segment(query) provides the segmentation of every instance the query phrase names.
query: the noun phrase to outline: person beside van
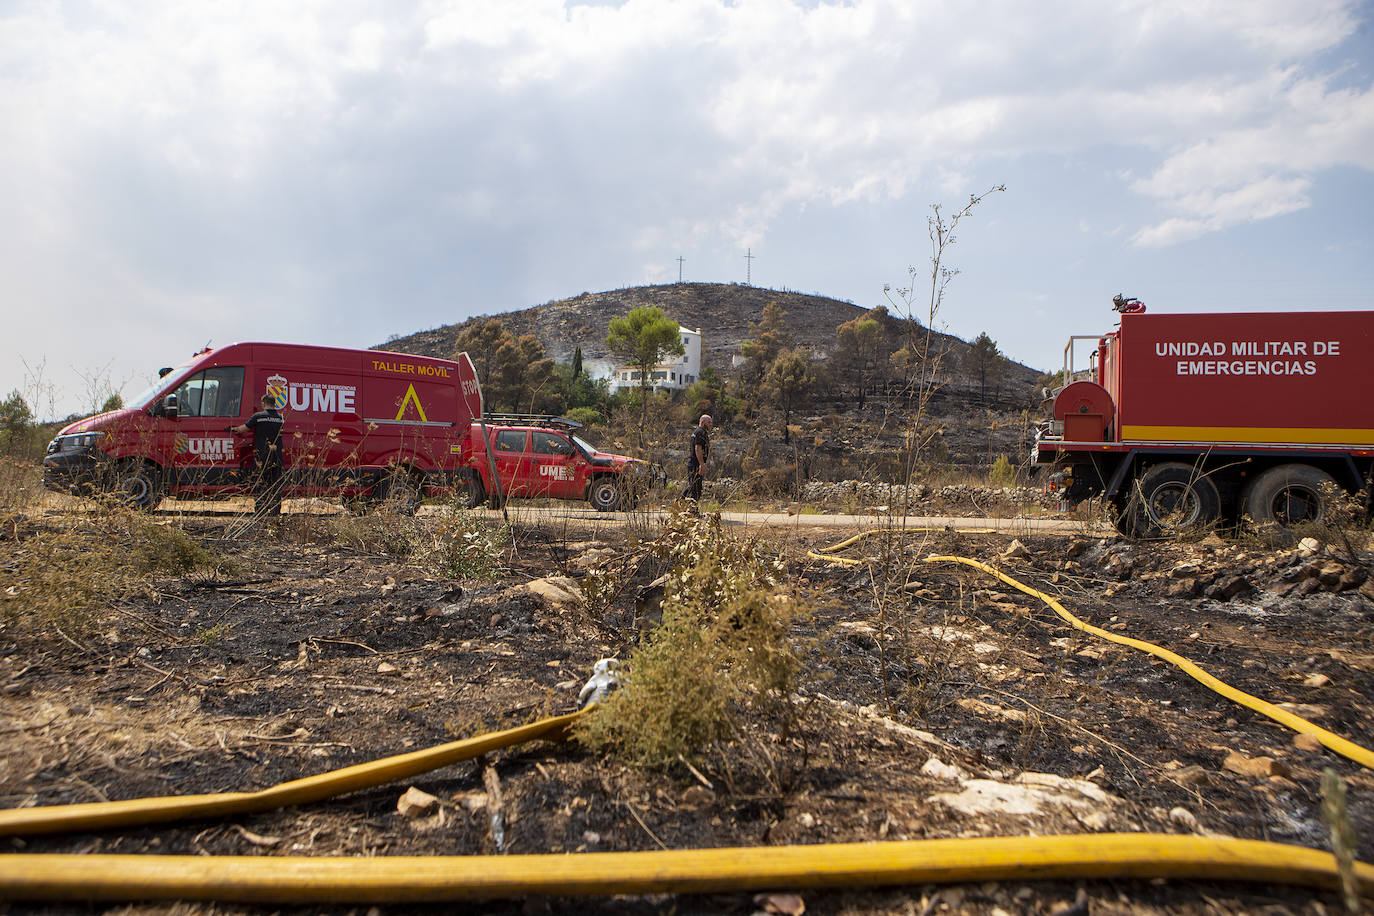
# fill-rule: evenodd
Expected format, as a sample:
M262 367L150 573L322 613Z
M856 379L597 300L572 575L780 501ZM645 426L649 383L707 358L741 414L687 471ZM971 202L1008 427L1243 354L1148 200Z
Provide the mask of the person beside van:
M275 408L275 399L268 393L261 398L261 409L242 424L227 428L231 433L252 433L254 438L255 475L253 482L255 516L281 516L282 482L284 463L281 437L284 421L282 414Z

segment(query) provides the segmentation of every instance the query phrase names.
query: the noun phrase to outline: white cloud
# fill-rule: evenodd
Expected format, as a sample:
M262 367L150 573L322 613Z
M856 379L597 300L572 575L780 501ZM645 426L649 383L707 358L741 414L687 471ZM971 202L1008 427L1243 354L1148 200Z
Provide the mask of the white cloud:
M434 0L410 7L372 1L155 5L108 0L92 6L33 1L0 13L0 117L8 128L0 153L0 189L11 218L0 229L0 277L48 314L78 314L95 300L139 323L174 314L178 331L245 335L270 322L298 338L346 308L358 336L409 329L394 303L407 301L428 323L524 305L528 292L644 271L662 279L665 248L764 246L782 220L828 208L956 200L998 181L999 165L1039 155L1091 157L1150 213L1072 215L1070 227L1137 222L1122 233L1140 246L1165 246L1309 206L1319 176L1338 166L1374 171L1374 92L1351 71L1329 72L1319 60L1353 35L1363 8L1347 0L1128 0L1030 5L889 0L796 3L788 0L631 0L618 4L566 4L560 0ZM25 330L33 341L49 333L36 318Z

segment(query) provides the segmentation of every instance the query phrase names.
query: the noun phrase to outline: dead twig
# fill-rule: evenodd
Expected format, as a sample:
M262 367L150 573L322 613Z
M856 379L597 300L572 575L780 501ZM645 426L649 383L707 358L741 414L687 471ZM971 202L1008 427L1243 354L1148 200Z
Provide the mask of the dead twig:
M951 682L951 686L961 686L979 690L984 690L1021 703L1033 711L1086 734L1095 740L1112 749L1120 755L1130 758L1147 769L1162 772L1162 768L1138 757L1119 745L1107 739L1100 734L1077 723L1048 711L1019 696L985 685L966 682ZM1130 771L1125 771L1139 787L1139 782Z
M381 694L390 696L396 693L396 689L355 684L322 684L318 685L323 689L348 690L360 692Z
M694 777L706 788L714 791L714 785L679 752L678 758Z
M488 798L488 806L491 834L496 853L501 854L505 852L505 833L503 803L501 788L499 777L493 765L489 763L484 763L483 770L483 782Z
M61 628L54 625L54 629L57 634L84 654L93 654L91 650L77 642L65 633Z
M667 850L668 848L648 826L639 814L633 804L626 799L622 798L616 799L624 805L645 832L661 849Z
M309 637L309 641L355 646L363 649L375 655L379 654L376 650L364 644L348 640L334 639L319 637Z

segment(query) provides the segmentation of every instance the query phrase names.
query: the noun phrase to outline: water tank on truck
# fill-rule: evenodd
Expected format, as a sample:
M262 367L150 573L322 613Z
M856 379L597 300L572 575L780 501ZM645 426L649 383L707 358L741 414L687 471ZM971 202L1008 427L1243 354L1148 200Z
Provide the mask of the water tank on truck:
M1053 412L1054 419L1062 424L1062 436L1065 441L1084 442L1101 442L1111 440L1111 425L1115 415L1115 405L1109 392L1099 384L1089 381L1076 381L1061 390L1054 399Z

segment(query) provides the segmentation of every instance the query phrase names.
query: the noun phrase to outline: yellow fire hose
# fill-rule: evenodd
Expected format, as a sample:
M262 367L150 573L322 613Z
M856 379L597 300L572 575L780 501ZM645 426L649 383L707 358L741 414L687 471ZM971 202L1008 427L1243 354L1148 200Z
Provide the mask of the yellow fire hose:
M530 724L286 782L254 792L212 794L0 810L0 835L28 835L135 826L182 820L259 812L299 804L304 804L414 776L505 747L538 739L562 740L573 722L586 713L586 709L574 713L544 719Z
M1189 660L1167 649L1145 641L1115 634L1087 624L1065 609L1056 598L1024 584L981 561L955 556L927 556L924 561L934 563L952 562L970 566L997 578L1008 585L1043 601L1060 617L1075 628L1112 642L1134 648L1167 661L1218 694L1267 717L1297 732L1312 736L1329 749L1370 769L1374 769L1374 752L1274 705L1237 689L1219 680ZM869 535L884 533L880 531L866 531L838 543L806 554L811 558L848 565L859 565L866 561L827 555L844 548Z
M531 895L560 896L712 892L1071 878L1203 879L1338 888L1338 870L1332 855L1301 847L1250 840L1150 834L1087 834L1070 836L954 839L872 843L556 855L398 857L219 857L139 855L0 855L0 899L73 900L185 899L284 904L355 903L414 903ZM1355 863L1355 876L1365 894L1374 893L1374 865Z
M1059 616L1075 628L1115 643L1138 649L1167 661L1218 694L1267 717L1297 732L1312 736L1329 749L1370 769L1374 769L1374 752L1272 704L1237 689L1219 680L1189 660L1169 650L1148 642L1115 634L1087 624L1070 613L1054 598L1020 582L981 562L961 557L945 556L931 556L924 559L928 562L954 562L980 569L1019 590L1042 600Z

